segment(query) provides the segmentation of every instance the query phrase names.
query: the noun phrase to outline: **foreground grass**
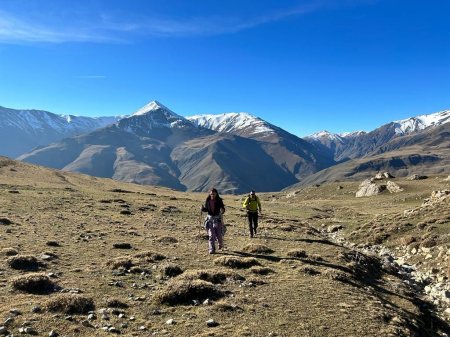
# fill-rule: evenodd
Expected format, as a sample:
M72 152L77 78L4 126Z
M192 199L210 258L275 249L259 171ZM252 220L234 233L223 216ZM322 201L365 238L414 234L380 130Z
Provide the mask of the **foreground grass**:
M344 223L347 233L358 232L358 226L383 214L394 217L403 209L419 205L423 196L430 193L418 185L410 195L378 198L367 207L367 200L354 200L354 185L316 187L302 191L292 198L286 198L284 193L262 195L264 211L258 236L252 240L248 237L245 215L240 207L241 196L224 196L227 209L225 220L227 224L226 249L215 255L208 255L205 234L201 227L200 205L207 195L120 183L110 180L54 171L11 161L0 160L0 218L5 219L0 226L0 252L3 262L0 268L0 316L4 321L11 317L5 328L16 336L24 323L32 326L40 336L55 330L62 336L104 336L113 333L140 336L158 335L175 336L437 336L438 328L431 326L425 304L406 287L399 276L384 269L376 260L355 258L351 250L328 241L317 229L336 223ZM17 254L36 262L32 270L11 268L7 261ZM45 292L37 294L27 291L28 279L44 282ZM18 278L22 287L13 286ZM211 318L216 324L206 325Z

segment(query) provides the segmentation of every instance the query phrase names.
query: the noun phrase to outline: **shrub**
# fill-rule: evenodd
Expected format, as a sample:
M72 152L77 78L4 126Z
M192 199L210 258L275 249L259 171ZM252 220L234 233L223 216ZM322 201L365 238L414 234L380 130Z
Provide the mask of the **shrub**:
M163 276L170 277L174 277L179 275L183 273L183 269L177 265L172 263L170 263L162 266L161 267L161 272Z
M300 250L296 249L295 250L291 250L286 254L290 257L297 258L306 258L308 257L307 253L303 250Z
M48 311L55 312L59 312L67 314L86 314L90 311L95 310L95 304L93 299L82 295L70 294L59 294L53 298L48 301L45 306Z
M105 303L108 308L120 308L124 309L129 307L129 305L117 299L113 298L110 298L106 300L106 303Z
M177 280L175 279L167 285L165 289L161 290L155 294L155 299L158 303L171 305L192 304L194 300L203 301L206 299L215 299L225 296L224 292L220 290L214 285L208 282L201 280Z
M10 267L14 269L21 270L33 271L38 270L40 265L36 257L31 255L16 255L7 259L7 263Z
M134 257L140 260L142 260L146 262L154 262L163 260L167 257L157 252L151 251L146 251L135 255L134 256Z
M176 238L168 236L164 236L166 237L162 237L158 239L158 242L166 244L171 244L178 243L178 240Z
M27 293L36 294L47 294L53 292L57 286L49 279L48 275L36 273L29 274L23 275L17 277L12 280L12 288L15 290Z
M186 280L193 280L197 279L209 282L215 284L221 284L228 280L237 280L242 281L246 279L235 272L231 272L227 270L214 270L210 271L204 270L199 271L190 271L182 275L182 278Z
M126 269L130 269L134 264L132 259L128 257L118 257L118 258L111 260L107 262L107 265L111 267L111 269L119 269L121 268Z
M250 253L259 254L270 254L274 252L273 250L268 247L264 245L258 244L249 244L243 248L243 251Z
M253 267L250 269L252 273L260 275L267 275L271 273L274 273L273 269L266 267Z
M254 258L244 258L224 257L220 257L216 259L215 258L214 263L217 264L232 268L236 268L240 269L249 268L253 266L260 265L260 263Z

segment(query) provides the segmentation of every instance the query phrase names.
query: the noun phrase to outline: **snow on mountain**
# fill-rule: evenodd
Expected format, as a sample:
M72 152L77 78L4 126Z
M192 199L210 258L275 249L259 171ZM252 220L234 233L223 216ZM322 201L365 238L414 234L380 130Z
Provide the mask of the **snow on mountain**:
M118 123L119 127L129 132L142 135L147 134L154 129L180 129L188 127L195 127L192 122L174 112L162 104L155 100L147 104L129 116L120 120Z
M247 113L226 113L214 115L213 114L197 115L187 117L187 119L194 123L196 125L219 132L233 133L243 135L252 135L267 136L275 133L272 125L259 118L253 116Z
M346 139L353 138L366 133L365 131L361 131L347 132L337 134L329 132L329 131L324 130L315 133L311 135L305 137L306 139L321 140L327 139L328 140L332 141L341 142L341 143Z
M82 133L114 123L123 116L105 117L89 117L69 115L59 115L41 110L17 110L0 107L1 118L0 119L0 128L14 128L25 132L36 133L42 132L50 130L59 134L72 135L76 133Z
M394 121L395 133L398 135L404 135L419 131L432 126L438 126L450 122L450 110L446 110L435 113L426 115L420 115L418 116L396 121Z

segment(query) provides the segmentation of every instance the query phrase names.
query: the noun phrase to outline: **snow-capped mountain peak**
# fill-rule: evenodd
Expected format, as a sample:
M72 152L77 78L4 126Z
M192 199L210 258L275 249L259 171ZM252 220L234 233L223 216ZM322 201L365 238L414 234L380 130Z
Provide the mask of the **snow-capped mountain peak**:
M241 135L252 135L267 136L273 134L274 131L270 124L261 119L254 116L248 113L243 112L237 113L233 112L231 113L225 113L216 115L212 114L196 115L187 117L188 120L197 125L203 127L219 132L224 132L233 133Z
M148 134L152 129L193 127L192 123L185 118L177 114L162 104L155 100L147 104L128 117L119 121L119 127L138 134Z
M155 100L150 102L132 114L131 116L140 116L153 113L157 111L163 111L166 116L170 116L171 115L176 118L183 119L185 118L177 114L159 102Z
M422 130L429 127L434 126L438 126L450 122L450 110L445 110L440 112L424 115L420 115L418 116L396 121L394 121L395 133L398 135L403 135Z

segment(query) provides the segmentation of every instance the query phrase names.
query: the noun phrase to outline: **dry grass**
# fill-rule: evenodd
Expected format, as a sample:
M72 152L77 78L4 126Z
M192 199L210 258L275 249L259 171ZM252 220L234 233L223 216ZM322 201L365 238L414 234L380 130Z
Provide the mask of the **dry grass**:
M249 268L253 266L260 265L260 264L257 259L253 258L239 258L231 257L223 256L225 257L220 257L214 260L214 263L220 265L227 267L239 269L244 269Z
M154 298L157 303L171 305L190 304L192 305L196 300L201 302L207 299L216 299L224 296L226 294L213 284L202 280L188 280L182 279L180 280L173 280L162 290L158 292L154 295Z
M7 263L9 267L19 270L34 271L38 270L41 265L36 257L31 255L16 255L7 259Z
M272 254L274 251L270 248L265 245L259 244L249 244L244 247L243 250L245 252L257 254Z
M50 279L47 275L39 273L30 273L32 274L27 274L16 277L12 279L11 284L12 288L18 291L33 294L48 294L54 291L57 286Z
M308 256L305 250L294 249L289 251L288 250L287 254L289 257L298 258L307 258Z
M359 183L339 182L340 190L335 184L303 189L288 199L285 192L260 194L265 212L257 237L249 239L241 196L223 195L227 211L224 218L228 228L225 238L226 250L212 256L208 254L206 236L199 218L199 206L205 201L206 193L187 193L149 186L141 186L37 167L11 161L16 171L11 171L9 166L0 167L0 218L9 218L14 224L1 227L0 250L5 264L0 270L0 317L9 317L11 309L17 308L24 314L7 329L15 335L24 320L32 320L34 328L42 335L55 328L61 336L106 336L101 328L107 324L119 328L123 336L161 334L180 337L201 335L232 336L292 336L335 337L360 336L382 337L392 335L435 337L439 325L428 320L428 313L418 298L409 295L402 279L379 268L371 269L368 265L377 263L351 254L344 256L338 254L352 250L331 243L320 231L331 225L341 224L345 227L338 234L345 235L358 244L389 233L382 242L394 249L403 237L411 236L417 239L407 246L409 250L415 247L421 252L414 255L414 263L427 269L439 265L448 268L445 254L438 258L438 248L449 244L448 231L450 208L421 209L412 215L403 215L404 210L420 206L422 200L430 195L432 189L441 189L441 182L432 178L422 181L399 183L406 191L395 195L387 194L362 200L353 196ZM8 252L40 258L44 252L57 254L58 259L48 260L47 270L66 290L86 294L80 302L69 300L75 295L49 295L51 306L59 314L46 310L38 314L29 314L33 305L43 305L43 295L16 290L12 285L14 279L23 276L23 270L7 267ZM99 328L86 327L79 323L86 317L75 317L73 322L65 320L66 312L87 312L94 304L105 308L109 321L98 318L91 323ZM181 275L170 277L161 273L165 265L176 265L184 271ZM133 249L127 253L114 248L114 243L129 243ZM436 245L429 248L421 246L423 242L437 236ZM205 322L212 317L220 324L218 328L208 328ZM179 241L166 244L158 240L169 236ZM431 250L432 259L424 260L423 248ZM120 215L125 204L132 214ZM270 254L261 252L261 246L273 250ZM170 318L176 319L176 325L164 324ZM142 325L147 327L147 332L139 332ZM21 192L13 195L9 190Z
M18 255L18 250L14 248L10 247L6 247L1 250L1 254L5 256L13 256Z
M93 299L82 295L70 294L60 294L50 299L45 303L45 307L48 311L53 312L58 312L66 314L86 314L91 311L95 310L95 304Z
M246 279L244 277L234 272L226 270L199 270L195 271L189 271L180 276L184 279L189 280L193 280L197 279L209 282L215 284L221 284L227 281L227 280L232 281L242 281Z
M183 269L179 266L173 263L168 263L160 266L160 270L162 275L165 277L174 277L179 275L183 273Z

